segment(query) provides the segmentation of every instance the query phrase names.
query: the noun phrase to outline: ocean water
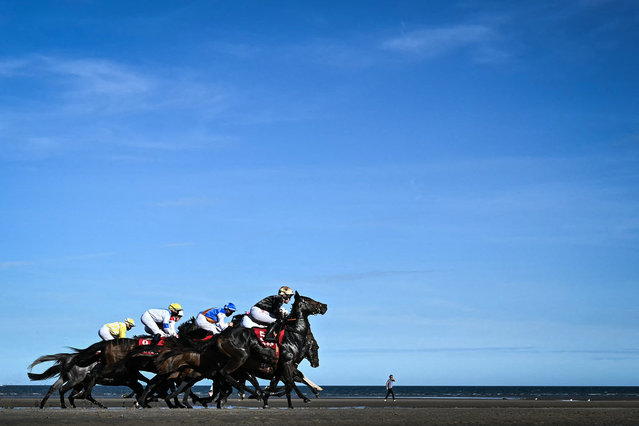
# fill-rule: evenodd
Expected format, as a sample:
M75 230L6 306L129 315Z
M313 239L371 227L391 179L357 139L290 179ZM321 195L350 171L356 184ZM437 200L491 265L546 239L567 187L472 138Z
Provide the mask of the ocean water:
M519 399L564 400L639 400L639 386L405 386L395 385L393 389L397 398L413 398L436 399L450 398L467 399ZM323 390L320 394L320 398L383 398L386 393L385 386L323 386ZM0 387L0 398L39 398L44 397L50 385L5 385ZM96 397L119 397L130 392L130 388L117 386L96 386L92 394ZM194 386L195 394L206 395L210 386ZM312 395L309 389L302 385L300 389L309 396ZM58 397L56 392L53 397Z

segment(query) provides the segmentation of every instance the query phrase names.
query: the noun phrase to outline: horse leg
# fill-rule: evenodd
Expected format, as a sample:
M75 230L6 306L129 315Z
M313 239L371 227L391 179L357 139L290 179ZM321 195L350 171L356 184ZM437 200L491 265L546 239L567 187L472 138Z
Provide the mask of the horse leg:
M75 386L74 386L72 391L68 397L70 403L73 408L76 408L75 402L74 402L77 397L79 399L85 396L83 395L81 396L83 388L82 385L77 385Z
M152 395L151 391L155 388L162 378L162 375L158 375L151 379L145 388L140 396L138 396L138 402L142 408L150 408L150 406L147 402L147 398Z
M192 394L191 390L193 385L198 382L201 378L202 377L197 377L190 381L183 391L184 392L183 403L187 408L194 408L188 403L188 399Z
M268 388L264 394L263 399L263 407L264 409L269 408L268 401L269 398L271 394L271 389L276 389L277 383L279 382L279 378L277 374L271 379Z
M220 391L219 396L216 402L216 407L219 409L223 408L226 405L228 397L232 393L233 389L233 387L229 384L227 382L223 382L222 384L222 388Z
M258 401L262 399L264 394L255 375L249 372L248 371L245 375L245 380L248 380L253 386L255 390L256 396L256 398Z
M78 383L75 382L70 380L70 381L66 382L59 390L61 404L61 408L65 409L67 408L65 402L65 396L66 392L75 387ZM75 408L75 405L72 406Z
M49 389L47 393L40 403L40 409L44 409L43 408L47 401L54 391L60 387L63 384L64 380L61 376L56 381Z
M186 408L186 406L181 403L178 398L179 395L188 382L183 378L174 389L167 393L165 397L165 401L167 402L167 405L170 405L170 399L173 399L175 403L175 408Z
M295 383L295 382L304 383L302 373L298 370L296 368L294 379L293 388L300 399L303 399L304 403L309 403L311 400L304 395L299 388ZM313 390L312 387L311 390Z
M304 403L309 403L311 400L304 395L296 384L293 384L293 389L296 393L298 397L304 401Z
M134 379L127 381L127 386L132 389L132 395L135 395L136 397L134 405L137 408L139 405L138 401L138 397L143 393L144 389L140 383L135 379Z
M291 393L294 382L293 377L293 365L288 363L284 365L283 372L283 381L285 385L286 394L288 406L289 410L294 408L292 404L291 397Z
M84 384L84 390L85 398L94 404L99 406L101 408L106 408L104 405L97 401L92 397L92 390L96 384L98 376L97 370L95 374L89 374L88 379Z
M231 374L245 363L249 356L245 351L241 351L240 356L234 359L230 359L225 365L224 367L219 370L219 372L224 378L227 382L236 388L241 392L247 391L251 394L256 396L257 394L245 387L244 383L239 382L233 378Z

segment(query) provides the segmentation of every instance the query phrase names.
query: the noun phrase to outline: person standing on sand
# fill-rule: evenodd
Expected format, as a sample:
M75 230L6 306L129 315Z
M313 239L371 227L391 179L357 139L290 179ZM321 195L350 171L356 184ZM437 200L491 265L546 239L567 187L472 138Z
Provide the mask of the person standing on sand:
M395 380L392 374L389 377L389 378L386 383L387 394L386 395L384 399L386 401L389 395L393 395L392 396L393 401L395 401L395 396L394 392L392 388L393 386L393 382L395 382Z

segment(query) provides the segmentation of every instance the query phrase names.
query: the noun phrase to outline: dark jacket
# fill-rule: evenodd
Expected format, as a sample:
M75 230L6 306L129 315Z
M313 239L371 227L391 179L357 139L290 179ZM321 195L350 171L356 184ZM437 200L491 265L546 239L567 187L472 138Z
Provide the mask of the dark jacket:
M282 315L280 310L283 304L282 296L277 295L272 295L274 296L269 296L256 303L255 306L268 312L280 319Z

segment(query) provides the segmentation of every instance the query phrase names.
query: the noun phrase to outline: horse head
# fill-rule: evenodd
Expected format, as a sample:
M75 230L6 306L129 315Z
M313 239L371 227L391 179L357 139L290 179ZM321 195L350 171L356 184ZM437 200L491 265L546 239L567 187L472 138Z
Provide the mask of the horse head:
M303 315L308 315L325 314L327 310L327 305L323 303L314 300L309 297L301 296L296 290L295 295L295 299L293 304L292 311L296 311Z
M307 336L307 341L306 343L307 347L306 356L312 368L316 368L319 367L319 355L318 351L319 349L319 345L311 332Z

